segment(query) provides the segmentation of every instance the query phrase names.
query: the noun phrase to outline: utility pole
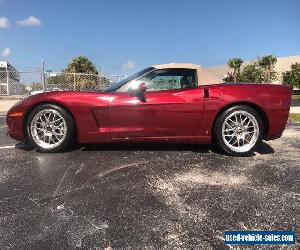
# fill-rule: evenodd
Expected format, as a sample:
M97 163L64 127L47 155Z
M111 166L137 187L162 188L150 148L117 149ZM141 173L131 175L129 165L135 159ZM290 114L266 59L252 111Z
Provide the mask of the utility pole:
M100 83L101 89L103 86L104 79L103 72L103 68L101 65L100 70Z
M10 81L9 80L10 76L10 74L9 76L10 72L8 68L8 65L6 68L6 76L7 80L6 78L7 88L7 95L10 95L10 85L9 87Z
M42 60L42 66L41 79L43 93L45 90L45 62L46 61Z
M75 76L76 72L75 74L75 68L74 66L73 73L73 88L74 92L76 89L76 74Z

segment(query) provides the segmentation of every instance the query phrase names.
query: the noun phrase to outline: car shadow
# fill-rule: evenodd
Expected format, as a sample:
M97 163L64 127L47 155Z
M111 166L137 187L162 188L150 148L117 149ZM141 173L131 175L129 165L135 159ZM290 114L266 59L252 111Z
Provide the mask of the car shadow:
M263 141L264 142L259 143L254 149L254 152L256 152L263 155L268 154L273 154L275 151L270 145Z
M83 151L180 151L187 151L199 153L207 153L212 152L221 155L228 155L214 145L198 144L182 144L160 143L112 143L108 144L92 144L76 145L63 152L70 152L78 150ZM253 156L257 153L264 155L267 154L273 154L275 151L270 145L265 142L261 142L255 147L253 152L245 157ZM34 147L24 142L20 142L15 145L16 148L26 151L30 151L35 149Z
M214 145L196 144L182 144L160 143L155 143L157 144L151 143L113 143L111 144L92 144L82 145L81 151L188 151L200 153L207 153L211 152L222 155L228 155ZM275 152L275 151L270 145L265 142L261 142L255 147L253 152L246 156L253 156L257 153L262 154L271 154Z
M22 142L24 141L20 142L19 142L15 144L15 148L16 148L26 151L30 151L35 149L35 147L31 145L26 142Z
M207 153L213 148L209 145L187 144L182 144L160 143L112 143L110 144L91 144L81 145L81 150L84 151L187 151L203 153Z

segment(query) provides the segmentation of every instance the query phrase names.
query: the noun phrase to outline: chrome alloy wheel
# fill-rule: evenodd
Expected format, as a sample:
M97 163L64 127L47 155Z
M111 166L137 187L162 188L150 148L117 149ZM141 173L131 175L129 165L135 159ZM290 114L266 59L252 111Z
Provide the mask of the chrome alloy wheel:
M60 145L64 140L66 136L67 132L67 127L66 122L63 116L57 111L53 109L43 109L36 114L33 118L30 125L30 132L33 139L36 144L41 147L45 149L51 149L56 147Z
M235 111L226 118L222 126L222 137L224 142L228 148L235 152L242 153L247 152L252 149L258 140L260 132L258 123L256 119L253 115L246 111Z

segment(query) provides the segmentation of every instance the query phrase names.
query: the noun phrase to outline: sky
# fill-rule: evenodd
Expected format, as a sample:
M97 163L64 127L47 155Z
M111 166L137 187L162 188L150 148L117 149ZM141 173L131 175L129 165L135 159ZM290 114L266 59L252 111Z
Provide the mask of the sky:
M268 54L272 54L278 57L296 55L300 54L300 0L189 0L79 0L0 0L0 59L7 60L18 69L38 68L41 64L41 60L45 60L46 68L55 71L61 71L74 56L83 55L91 59L98 69L103 69L106 74L129 74L153 64L176 62L184 62L200 64L205 67L225 64L229 58L240 57L245 60L250 60Z

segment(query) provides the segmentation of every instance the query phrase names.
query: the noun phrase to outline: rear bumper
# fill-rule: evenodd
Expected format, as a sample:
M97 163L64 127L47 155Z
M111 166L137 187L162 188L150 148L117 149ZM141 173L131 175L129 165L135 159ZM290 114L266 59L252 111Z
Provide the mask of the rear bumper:
M273 140L277 139L281 137L283 133L283 131L276 134L272 134L271 136L268 136L264 138L266 141Z
M277 139L281 137L286 126L288 118L289 113L289 109L285 109L287 110L274 110L270 112L269 110L268 114L269 122L269 127L268 132L264 139L267 141Z

